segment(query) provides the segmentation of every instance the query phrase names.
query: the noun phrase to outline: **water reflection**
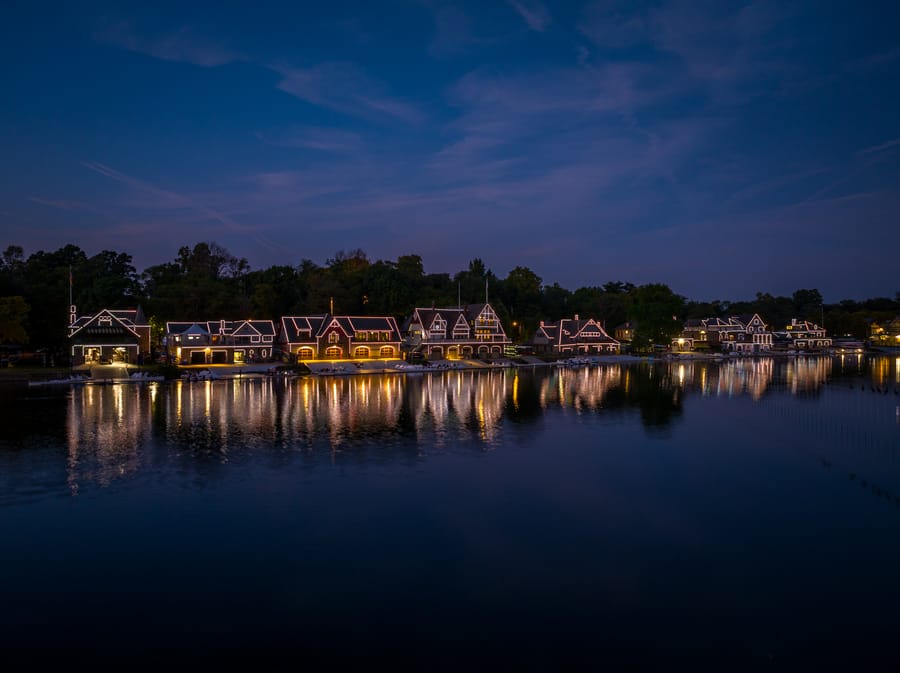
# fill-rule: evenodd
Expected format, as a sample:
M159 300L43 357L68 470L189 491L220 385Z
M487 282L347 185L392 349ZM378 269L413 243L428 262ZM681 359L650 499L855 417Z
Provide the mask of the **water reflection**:
M820 396L827 387L880 394L900 393L900 358L842 355L838 357L742 358L720 362L695 360L627 364L614 363L572 369L552 368L441 372L430 375L365 376L189 382L165 384L89 386L52 392L23 405L21 398L3 406L3 424L15 429L0 440L0 468L9 461L8 451L39 443L52 449L58 444L51 427L64 427L65 479L69 492L76 493L87 483L106 487L116 480L136 475L149 466L176 463L194 475L210 476L227 463L261 454L274 461L383 463L400 462L413 464L427 455L447 451L487 451L506 444L527 443L532 432L526 427L549 415L589 414L620 423L623 415L636 414L647 433L668 433L685 414L685 406L690 397L746 398L757 405L783 396L802 397ZM64 402L57 422L45 414L57 402ZM850 423L833 413L818 424ZM830 431L839 437L854 431L836 424ZM776 404L766 412L776 417L784 408ZM884 410L879 408L871 418L883 422ZM900 421L890 407L892 426Z
M69 488L76 495L81 481L94 481L104 486L108 485L116 478L137 472L141 466L141 451L150 434L149 418L158 392L158 384L146 386L86 386L72 393L69 400L69 412L66 419L67 469Z

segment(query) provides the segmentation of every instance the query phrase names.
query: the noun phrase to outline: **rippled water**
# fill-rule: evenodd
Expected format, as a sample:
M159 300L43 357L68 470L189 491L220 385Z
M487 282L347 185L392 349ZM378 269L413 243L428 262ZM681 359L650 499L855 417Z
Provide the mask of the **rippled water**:
M42 654L121 661L134 657L204 664L216 658L250 656L257 667L351 656L414 660L429 670L511 663L520 669L545 670L561 661L677 669L677 664L716 662L729 668L891 670L900 660L894 646L900 589L900 357L749 359L529 370L95 386L6 393L0 411L0 572L0 644L10 656Z

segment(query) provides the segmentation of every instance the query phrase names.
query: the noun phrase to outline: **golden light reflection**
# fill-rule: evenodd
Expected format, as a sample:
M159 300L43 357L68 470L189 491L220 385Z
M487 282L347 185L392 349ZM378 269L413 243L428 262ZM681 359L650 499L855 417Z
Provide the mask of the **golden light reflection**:
M516 372L513 381L512 398L514 407L518 412L519 408L518 393L519 379L518 372Z
M150 424L155 388L138 385L119 384L98 386L89 385L73 389L67 419L67 480L71 492L76 495L86 482L107 486L115 479L134 473L140 468L143 446L150 433Z
M73 494L87 481L105 485L140 468L143 448L154 427L172 450L223 461L242 451L280 447L298 451L325 445L335 452L343 451L345 445L385 446L383 439L412 431L420 437L422 446L442 446L457 434L492 445L501 435L505 414L515 414L518 423L545 409L573 409L580 413L668 399L658 391L671 391L672 404L681 405L691 390L699 389L705 395L731 396L748 395L757 401L773 389L796 395L819 389L831 375L832 362L840 366L840 359L810 357L779 360L768 358L736 358L720 362L675 362L627 366L616 363L577 368L549 368L538 371L507 369L448 371L422 375L367 375L174 382L168 384L89 386L73 389L67 421L68 477ZM883 382L900 381L900 358L890 357L873 367L873 375Z
M610 389L622 385L623 373L621 365L616 365L570 369L559 368L552 376L542 380L539 396L543 407L553 403L563 407L571 407L577 410L600 408ZM627 383L627 372L625 378Z

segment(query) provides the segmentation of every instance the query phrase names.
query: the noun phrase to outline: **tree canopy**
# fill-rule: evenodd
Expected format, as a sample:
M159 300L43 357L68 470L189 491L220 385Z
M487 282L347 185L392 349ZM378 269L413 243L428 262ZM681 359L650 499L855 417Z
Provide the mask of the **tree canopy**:
M0 336L2 340L58 349L65 348L70 288L80 316L102 309L142 306L158 337L166 320L272 318L293 314L335 313L391 315L402 321L417 306L450 306L483 302L486 293L512 338L529 339L542 320L552 321L576 315L598 319L609 332L629 319L635 324L637 345L667 343L687 318L722 317L757 312L776 330L795 317L823 321L832 334L866 337L869 322L887 320L900 313L900 295L826 305L819 290L805 287L786 297L759 293L750 301L715 300L710 302L688 301L660 282L636 286L628 281L611 280L570 290L555 283L548 284L528 266L517 266L501 279L478 257L456 273L428 273L423 258L410 252L391 260L371 260L363 250L338 251L322 265L305 258L295 265L277 265L257 270L213 241L179 248L174 259L137 272L128 253L105 250L91 257L72 243L52 252L38 251L27 256L21 247L10 244L0 256Z

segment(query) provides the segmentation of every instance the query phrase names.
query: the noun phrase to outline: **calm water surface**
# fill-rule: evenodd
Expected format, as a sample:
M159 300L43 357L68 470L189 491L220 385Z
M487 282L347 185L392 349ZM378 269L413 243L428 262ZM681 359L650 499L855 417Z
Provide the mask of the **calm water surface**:
M837 357L614 365L569 370L541 369L361 377L118 385L6 392L2 398L0 453L0 659L53 655L64 660L193 663L248 656L258 668L344 657L373 657L420 662L427 671L510 664L520 669L548 670L563 662L674 669L688 663L754 670L898 670L900 608L900 357Z

